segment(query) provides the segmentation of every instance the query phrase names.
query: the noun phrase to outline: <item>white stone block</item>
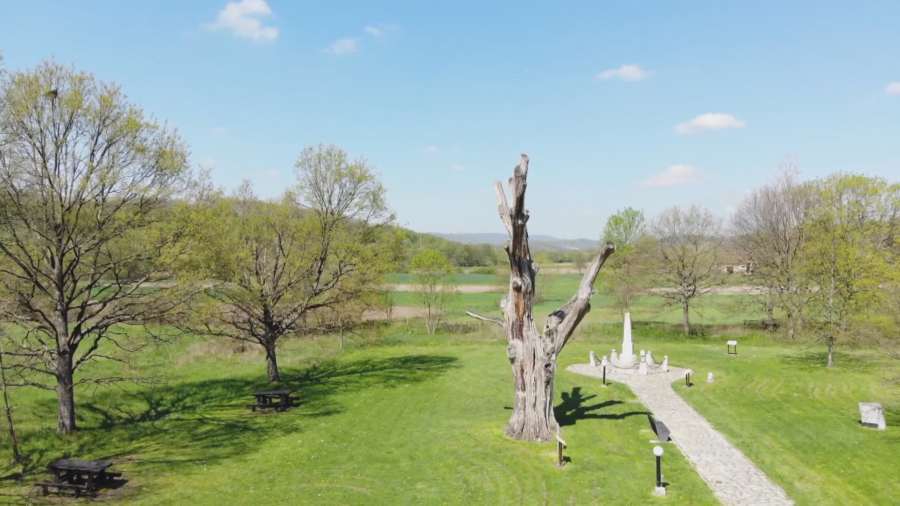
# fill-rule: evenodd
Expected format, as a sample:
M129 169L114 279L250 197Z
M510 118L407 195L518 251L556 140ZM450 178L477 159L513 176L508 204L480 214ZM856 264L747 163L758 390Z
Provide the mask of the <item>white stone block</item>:
M668 363L668 357L666 356L664 356L663 361L661 365L663 372L669 372Z
M712 382L714 382L713 375L713 373L711 372L709 372L707 381L711 383Z
M590 363L591 367L597 367L596 356L594 352L594 351L590 351Z
M861 424L881 430L886 430L886 424L883 407L880 403L870 403L860 402L859 407L861 415Z

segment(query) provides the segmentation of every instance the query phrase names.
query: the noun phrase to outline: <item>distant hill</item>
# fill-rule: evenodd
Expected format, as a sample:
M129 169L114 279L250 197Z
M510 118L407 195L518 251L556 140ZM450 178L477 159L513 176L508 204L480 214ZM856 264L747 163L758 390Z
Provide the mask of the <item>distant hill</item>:
M561 239L544 235L529 235L529 243L532 251L588 251L597 248L598 240L582 239ZM440 233L427 233L444 239L465 244L487 244L501 247L508 239L507 234L497 233L458 233L454 234Z

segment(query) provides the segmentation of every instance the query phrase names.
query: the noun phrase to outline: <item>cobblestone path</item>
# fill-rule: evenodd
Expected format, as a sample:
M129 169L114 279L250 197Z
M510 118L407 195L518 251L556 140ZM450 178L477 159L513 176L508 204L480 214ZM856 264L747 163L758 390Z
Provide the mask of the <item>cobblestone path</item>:
M795 504L779 486L774 483L740 451L681 398L672 388L671 383L684 377L685 369L670 367L669 372L649 375L628 374L618 370L607 371L607 380L627 384L646 407L671 430L671 439L688 458L724 505L789 505ZM602 371L587 364L570 365L566 370L587 376L602 377Z

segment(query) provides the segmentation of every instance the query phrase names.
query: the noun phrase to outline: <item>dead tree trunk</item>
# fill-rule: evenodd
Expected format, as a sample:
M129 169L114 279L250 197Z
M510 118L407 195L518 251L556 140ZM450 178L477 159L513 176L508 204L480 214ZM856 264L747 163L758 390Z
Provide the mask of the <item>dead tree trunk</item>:
M557 366L557 357L583 316L590 310L590 298L593 292L593 285L600 268L614 250L613 243L606 243L587 268L577 293L563 306L548 317L543 333L537 331L532 312L537 264L531 259L527 229L528 214L524 201L528 168L528 158L524 153L509 182L509 189L513 207L508 206L507 198L500 182L494 184L498 199L500 217L511 239L505 248L508 255L510 267L509 291L501 300L502 320L488 317L469 311L468 315L504 326L508 339L507 354L512 367L514 394L514 409L505 431L507 436L520 440L543 442L552 439L558 426L553 413L553 382Z

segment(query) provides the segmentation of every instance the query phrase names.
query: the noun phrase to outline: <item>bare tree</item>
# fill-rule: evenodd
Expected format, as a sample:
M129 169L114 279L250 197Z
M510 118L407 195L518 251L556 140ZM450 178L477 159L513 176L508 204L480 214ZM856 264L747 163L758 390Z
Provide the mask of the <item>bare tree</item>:
M77 430L74 389L84 383L105 384L119 379L101 375L75 378L76 373L94 361L130 351L126 326L157 323L183 299L177 287L152 284L172 279L170 271L189 249L190 203L176 200L191 188L186 148L178 136L145 116L140 109L129 103L117 86L99 82L91 76L54 63L45 63L28 72L11 73L0 86L0 288L4 292L0 318L24 330L6 335L13 348L6 355L27 357L27 384L58 393L58 431L65 434ZM101 352L104 341L111 346Z
M787 318L788 336L792 340L801 329L803 312L811 293L807 278L803 275L804 248L809 230L807 215L810 200L808 189L797 181L799 170L796 160L787 157L780 165L780 175L773 183L756 189L740 203L732 218L732 226L737 243L752 263L754 275L766 289L766 307L769 318L773 318L775 306L782 308Z
M670 304L680 306L682 310L684 333L691 333L690 308L696 299L709 293L713 287L721 284L723 277L718 265L721 247L721 221L708 210L695 205L684 211L678 206L665 209L651 224L651 232L656 241L653 268L656 280L662 284L656 291L658 295L668 300Z
M566 303L547 318L543 333L538 333L532 311L536 275L538 267L531 257L527 229L528 213L525 207L525 194L528 169L528 158L524 153L509 182L509 189L512 199L511 209L500 181L494 185L498 200L500 217L510 237L510 241L505 248L509 259L510 269L509 291L501 300L502 320L467 311L467 315L503 326L508 338L507 354L512 368L515 399L512 415L505 429L506 435L515 439L540 442L550 440L558 427L553 411L553 383L557 367L557 358L578 324L589 310L593 284L601 267L614 250L613 243L606 243L590 263L575 295Z
M207 255L214 274L222 283L207 290L208 299L215 302L192 315L194 328L199 317L205 332L257 344L265 350L269 383L281 381L277 360L277 342L284 336L302 332L317 325L310 318L315 311L339 311L351 307L351 302L368 297L377 298L382 278L391 264L393 252L384 234L394 233L386 225L392 219L384 200L384 188L366 160L349 161L345 152L334 146L318 146L304 149L297 163L298 187L279 202L261 202L255 196L249 183L245 182L232 199L221 201L218 224L207 229Z

